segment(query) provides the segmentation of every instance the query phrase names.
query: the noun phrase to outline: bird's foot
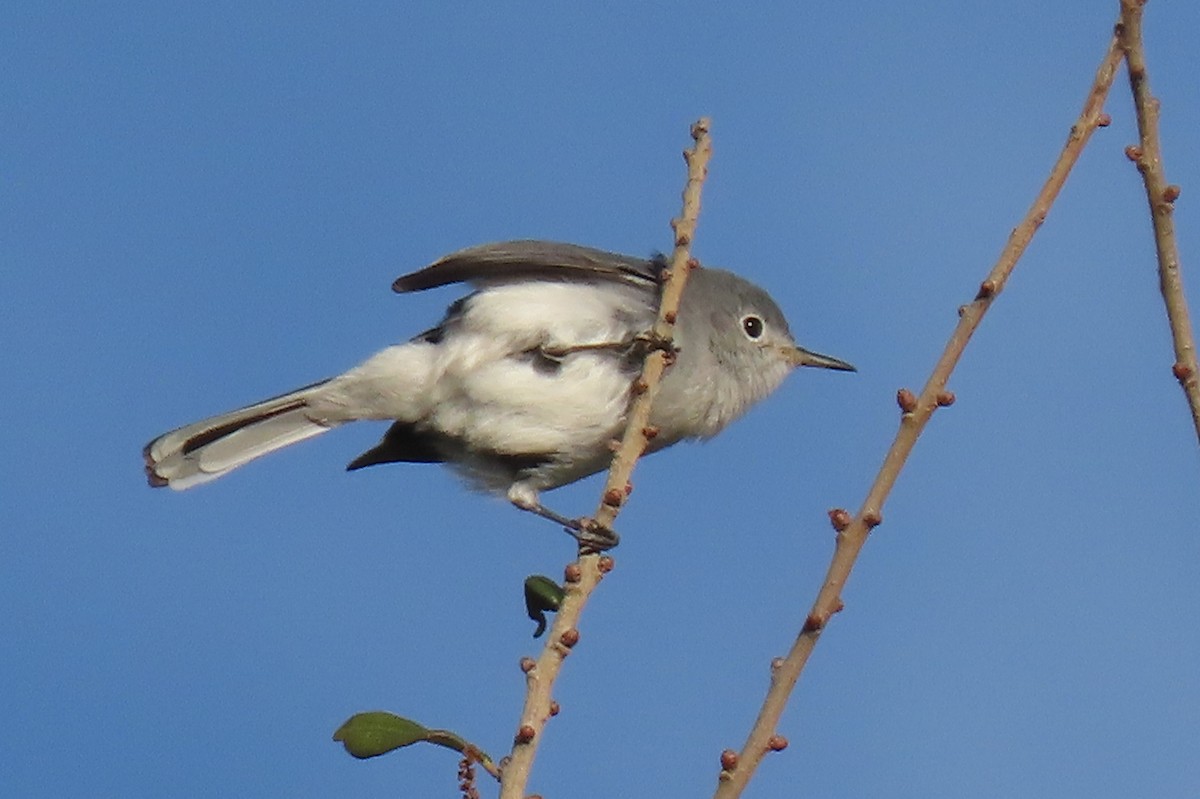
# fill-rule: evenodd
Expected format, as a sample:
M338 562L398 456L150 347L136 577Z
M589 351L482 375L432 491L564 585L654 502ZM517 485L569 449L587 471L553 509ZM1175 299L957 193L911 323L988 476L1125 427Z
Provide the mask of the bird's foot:
M604 552L617 546L619 542L619 535L609 527L589 518L568 518L543 505L534 498L523 492L510 491L509 499L515 506L558 524L577 541L581 554Z
M567 532L575 538L579 547L580 554L596 554L604 552L616 547L620 541L620 537L616 531L590 517L586 517L575 520L575 525L567 527Z
M633 340L633 349L636 354L643 358L652 351L661 351L671 361L679 353L679 348L671 339L660 336L651 331L637 334Z

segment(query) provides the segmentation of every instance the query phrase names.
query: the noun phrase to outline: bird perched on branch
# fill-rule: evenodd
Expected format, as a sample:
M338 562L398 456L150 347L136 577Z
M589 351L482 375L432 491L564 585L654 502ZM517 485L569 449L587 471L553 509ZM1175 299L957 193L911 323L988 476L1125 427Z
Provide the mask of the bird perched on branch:
M543 506L539 494L605 469L611 460L610 442L623 432L632 381L639 375L658 307L663 258L641 259L568 244L538 241L512 241L467 248L394 281L393 290L403 293L466 282L475 290L450 305L442 322L405 343L387 347L345 373L257 403L184 426L153 439L144 447L145 469L150 485L184 489L206 483L266 454L359 419L393 422L378 444L349 463L348 470L392 462L447 463L475 487L503 494L515 505L578 530L578 524ZM727 271L699 267L688 279L677 316L674 363L663 378L650 420L658 432L648 447L654 452L685 439L708 439L778 387L793 367L807 366L854 371L849 363L798 347L778 306L764 290Z

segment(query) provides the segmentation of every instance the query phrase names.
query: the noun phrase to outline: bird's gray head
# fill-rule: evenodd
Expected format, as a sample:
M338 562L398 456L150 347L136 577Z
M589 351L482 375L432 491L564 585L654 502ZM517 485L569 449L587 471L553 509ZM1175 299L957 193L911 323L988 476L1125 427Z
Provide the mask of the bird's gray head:
M854 367L841 360L806 350L796 345L782 311L766 291L736 275L719 269L699 268L690 277L683 296L676 341L680 348L679 361L664 380L663 392L683 391L690 395L687 402L675 403L675 407L695 409L699 414L688 420L672 420L692 428L692 436L705 437L717 434L727 424L776 389L792 369L803 365L854 372Z

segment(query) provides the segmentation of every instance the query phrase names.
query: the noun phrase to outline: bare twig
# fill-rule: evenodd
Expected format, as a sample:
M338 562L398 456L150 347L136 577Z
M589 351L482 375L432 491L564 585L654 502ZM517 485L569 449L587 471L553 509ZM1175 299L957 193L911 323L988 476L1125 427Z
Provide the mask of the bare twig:
M690 246L700 210L700 192L711 153L708 118L701 118L690 129L695 145L684 153L688 166L688 178L683 194L683 215L671 222L675 235L671 264L661 294L659 312L651 335L658 345L647 353L641 376L635 383L625 433L617 448L593 523L610 529L630 490L629 478L652 433L648 426L652 402L657 394L660 379L669 362L670 346L680 301L691 263ZM552 689L566 655L579 639L577 624L585 604L602 577L612 566L612 558L582 551L576 561L566 567L566 592L547 638L546 646L537 660L526 659L522 665L527 677L527 693L511 755L503 768L500 799L520 799L524 794L544 726L552 711Z
M1180 193L1180 187L1167 183L1163 166L1158 128L1160 109L1159 101L1151 93L1142 36L1142 10L1145 0L1121 0L1121 18L1116 30L1126 60L1136 111L1140 142L1138 146L1127 148L1126 153L1136 164L1145 184L1155 239L1161 292L1165 302L1175 353L1173 372L1183 388L1197 433L1200 439L1200 368L1182 281L1180 260L1173 222L1174 203Z
M960 320L919 397L904 388L897 396L902 412L900 428L856 517L839 508L829 513L838 535L835 552L821 589L788 656L773 663L771 684L761 710L740 753L728 751L722 755L722 769L715 797L729 799L739 796L767 752L784 748L788 742L775 732L785 704L828 620L842 608L841 593L871 529L882 522L882 508L912 448L937 407L951 404L955 399L945 386L965 347L1045 217L1075 163L1094 130L1110 122L1101 109L1122 58L1122 51L1115 36L1098 70L1080 116L1071 129L1066 143L1044 186L1023 220L1012 232L998 260L981 285L974 299L959 309Z

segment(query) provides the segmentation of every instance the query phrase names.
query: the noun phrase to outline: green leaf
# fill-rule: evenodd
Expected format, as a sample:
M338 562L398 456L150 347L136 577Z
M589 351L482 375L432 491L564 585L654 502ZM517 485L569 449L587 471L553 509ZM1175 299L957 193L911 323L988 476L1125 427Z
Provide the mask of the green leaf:
M370 711L356 714L343 723L333 735L333 740L342 742L347 752L357 758L364 759L374 757L423 740L429 740L430 731L421 724L385 711Z
M424 741L466 754L490 769L494 766L493 758L451 730L429 729L416 722L385 711L370 711L356 714L340 726L333 736L333 740L342 742L347 752L356 758L365 759L378 756L408 745Z
M524 585L526 607L529 618L537 622L537 627L534 633L533 637L537 638L543 634L547 624L545 613L557 611L565 594L564 590L551 579L542 575L534 575L527 578Z

